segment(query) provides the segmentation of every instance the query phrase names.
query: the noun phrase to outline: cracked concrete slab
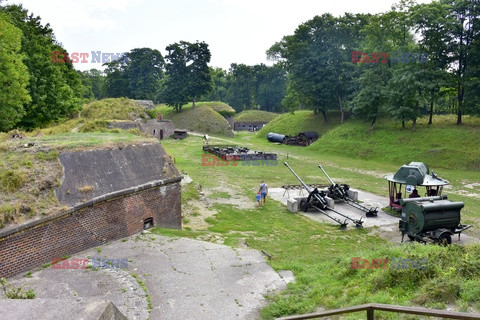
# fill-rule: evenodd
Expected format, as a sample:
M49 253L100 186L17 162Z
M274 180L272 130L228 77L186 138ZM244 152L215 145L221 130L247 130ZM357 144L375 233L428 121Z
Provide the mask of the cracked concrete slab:
M266 304L265 295L285 288L288 282L294 281L292 273L285 272L281 275L273 270L266 262L264 256L256 250L235 248L217 244L185 238L172 238L146 233L109 243L96 249L91 249L77 254L74 258L128 259L128 265L126 270L112 268L95 270L87 269L58 269L46 268L32 273L31 279L19 275L8 280L13 285L35 290L38 299L62 299L61 304L68 308L69 302L75 303L80 301L109 300L129 319L259 319L258 310ZM148 310L147 295L132 274L145 283L152 309L149 314Z

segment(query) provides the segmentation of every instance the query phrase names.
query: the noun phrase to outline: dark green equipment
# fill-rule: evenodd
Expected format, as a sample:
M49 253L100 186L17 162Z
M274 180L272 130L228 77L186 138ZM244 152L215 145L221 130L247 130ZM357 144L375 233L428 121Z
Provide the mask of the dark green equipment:
M428 238L439 244L451 244L452 240L451 235L458 234L460 239L460 233L471 227L471 225L462 225L460 222L460 211L464 206L464 202L453 202L447 199L446 195L442 196L424 197L419 198L401 199L400 204L402 207L402 218L399 222L399 228L402 233L402 243L405 234L412 240L426 242L424 238Z

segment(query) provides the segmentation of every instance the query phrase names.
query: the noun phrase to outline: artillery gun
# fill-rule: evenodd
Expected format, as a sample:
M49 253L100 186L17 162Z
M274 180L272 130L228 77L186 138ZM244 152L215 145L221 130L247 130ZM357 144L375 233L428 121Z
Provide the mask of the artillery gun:
M327 195L324 191L320 190L320 191L316 188L312 189L304 182L301 179L295 172L288 164L287 162L284 162L285 165L292 173L298 180L303 188L308 192L308 198L300 200L300 208L303 212L307 212L309 208L313 208L339 224L341 228L346 228L347 224L347 220L352 221L356 227L362 227L363 222L360 218L360 220L353 219L329 207L326 199ZM328 210L344 218L343 222L339 218L335 217L324 210Z
M365 212L367 217L376 217L378 212L378 208L368 208L356 202L350 198L348 193L350 186L346 184L339 185L334 182L329 176L320 164L318 166L322 171L330 182L331 185L328 187L328 191L327 196L335 200L340 200L354 208Z

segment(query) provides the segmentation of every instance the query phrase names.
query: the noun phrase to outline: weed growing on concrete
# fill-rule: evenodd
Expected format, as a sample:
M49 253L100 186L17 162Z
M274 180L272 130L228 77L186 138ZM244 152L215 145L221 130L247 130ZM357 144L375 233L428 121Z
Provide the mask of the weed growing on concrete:
M29 289L25 291L22 287L18 287L16 288L9 284L5 278L1 278L0 280L0 284L2 288L4 295L9 299L34 299L36 295L34 291L31 289Z
M136 279L138 283L145 293L147 302L148 304L148 312L150 313L153 308L152 307L151 300L147 290L147 288L144 281L140 279L138 275L134 273L131 273L132 277Z

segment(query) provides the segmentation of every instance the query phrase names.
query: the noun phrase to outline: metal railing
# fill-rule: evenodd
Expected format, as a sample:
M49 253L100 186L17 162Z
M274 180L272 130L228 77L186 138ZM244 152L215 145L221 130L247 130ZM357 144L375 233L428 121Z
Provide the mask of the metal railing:
M418 315L438 317L448 319L458 319L462 320L469 319L480 319L480 314L476 313L456 312L451 311L430 309L418 307L409 307L393 305L379 304L371 303L362 305L343 308L307 314L277 318L277 320L294 320L315 319L330 316L343 314L357 312L366 311L366 320L374 320L374 311L382 311Z

